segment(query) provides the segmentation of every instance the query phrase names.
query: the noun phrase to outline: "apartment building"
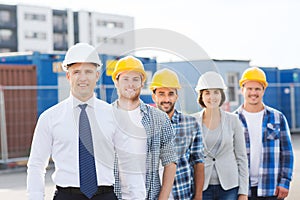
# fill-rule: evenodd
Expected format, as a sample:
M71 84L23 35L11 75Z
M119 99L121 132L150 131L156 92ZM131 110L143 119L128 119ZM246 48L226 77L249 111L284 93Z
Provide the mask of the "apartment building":
M41 7L23 4L13 5L8 5L0 4L0 52L12 52L37 51L47 53L58 51L66 51L69 47L78 42L86 42L99 47L99 52L112 55L119 55L134 49L134 35L132 30L134 30L134 17L85 11L73 11L69 9L63 10L58 10L47 7Z

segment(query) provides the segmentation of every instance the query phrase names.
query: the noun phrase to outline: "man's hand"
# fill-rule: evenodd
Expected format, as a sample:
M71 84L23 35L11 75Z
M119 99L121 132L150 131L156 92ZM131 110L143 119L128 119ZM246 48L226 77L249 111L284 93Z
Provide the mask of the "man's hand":
M277 196L278 199L283 199L287 197L289 192L289 190L280 186L278 186L276 187L275 196Z
M197 197L196 196L192 199L194 200L202 200L202 195Z
M238 195L238 200L248 200L248 196L243 194L239 194L241 195Z

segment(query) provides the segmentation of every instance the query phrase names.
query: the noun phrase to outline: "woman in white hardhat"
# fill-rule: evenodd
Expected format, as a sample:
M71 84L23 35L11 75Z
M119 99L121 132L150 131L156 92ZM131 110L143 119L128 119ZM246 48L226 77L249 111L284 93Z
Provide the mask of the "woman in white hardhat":
M202 128L203 141L205 158L205 178L203 190L203 200L211 200L215 199L224 200L232 200L236 199L241 200L247 200L248 188L248 167L245 142L242 125L237 116L228 112L222 110L221 107L225 100L225 95L224 91L226 88L224 81L220 74L213 71L209 71L200 76L198 83L195 89L198 93L198 103L204 108L201 112L194 114Z

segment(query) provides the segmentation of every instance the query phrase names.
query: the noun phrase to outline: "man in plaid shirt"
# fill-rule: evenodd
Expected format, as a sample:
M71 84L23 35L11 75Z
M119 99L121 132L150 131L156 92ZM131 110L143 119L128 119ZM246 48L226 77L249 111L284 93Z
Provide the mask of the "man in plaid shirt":
M178 98L177 90L181 87L176 73L168 69L163 69L156 72L154 75L150 85L150 89L153 93L152 98L158 108L163 111L166 112L171 120L175 133L175 148L179 158L177 164L176 174L172 190L169 199L183 200L194 199L202 199L202 192L204 181L204 157L203 152L202 139L199 125L194 117L183 114L175 109L175 104Z
M119 200L163 200L167 199L171 191L176 171L176 167L177 155L175 151L173 142L174 138L174 133L172 125L167 114L152 106L145 104L140 98L140 94L146 79L146 74L142 62L138 59L132 56L126 56L118 61L112 74L112 78L117 89L118 95L118 99L112 104L115 123L117 128L115 135L115 148L117 158L115 168L115 192ZM160 161L164 167L164 172L163 181L160 183L159 170L159 165Z
M237 113L245 128L245 136L249 166L250 181L251 189L249 192L249 200L262 199L268 200L283 199L287 197L289 192L290 181L292 180L293 164L293 153L289 128L285 117L282 113L275 109L264 105L263 100L263 95L268 84L266 78L265 73L260 69L256 67L252 67L245 70L239 83L244 97L244 104L239 107L236 112Z

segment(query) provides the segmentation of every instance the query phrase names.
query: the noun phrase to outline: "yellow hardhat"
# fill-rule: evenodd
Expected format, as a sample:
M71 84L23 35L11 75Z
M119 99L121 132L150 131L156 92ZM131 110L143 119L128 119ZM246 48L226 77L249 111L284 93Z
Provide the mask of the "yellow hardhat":
M261 83L264 87L265 89L268 85L267 80L266 81L266 76L263 70L262 70L257 67L252 67L247 69L246 69L243 74L242 77L239 82L240 87L241 87L248 81L257 81Z
M116 81L117 78L120 73L126 71L131 71L140 72L142 75L142 81L144 82L146 79L146 73L144 69L143 63L138 59L132 56L127 56L117 61L115 68L112 74L112 77L113 81Z
M181 88L177 74L171 70L166 68L165 68L156 72L153 76L151 83L149 87L151 91L156 90L154 89L165 87L169 88L173 88L177 89Z

